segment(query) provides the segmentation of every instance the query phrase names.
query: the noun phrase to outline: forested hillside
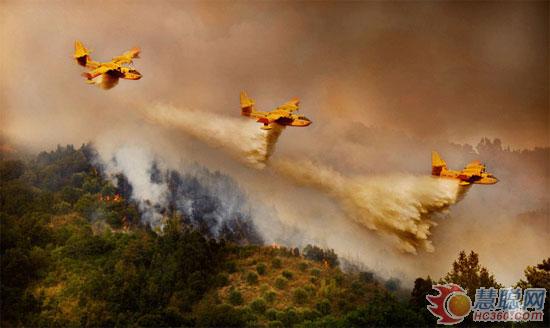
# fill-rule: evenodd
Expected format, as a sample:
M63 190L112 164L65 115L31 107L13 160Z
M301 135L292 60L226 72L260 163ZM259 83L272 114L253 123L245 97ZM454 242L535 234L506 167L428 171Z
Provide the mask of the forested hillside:
M94 149L86 144L78 149L68 146L41 153L30 160L2 160L0 164L1 192L0 196L1 260L1 322L3 327L30 326L34 327L81 326L101 327L118 326L160 327L165 326L219 326L318 327L415 326L434 325L436 320L426 310L425 295L430 292L432 280L419 278L412 293L399 287L399 283L353 267L343 272L337 255L333 251L311 246L301 249L286 248L279 245L264 245L245 211L221 224L211 220L222 204L203 182L223 180L223 185L238 189L229 177L203 169L202 174L209 179L199 179L175 172L161 172L170 183L172 191L170 205L163 212L163 227L154 229L143 223L139 206L132 198L132 188L122 176L114 183L103 174L100 166L94 165ZM442 281L459 283L471 290L488 283L499 286L489 272L480 266L476 254L460 255L452 270ZM548 287L549 261L538 266L528 268L522 286ZM178 202L185 198L201 204L192 214L179 211Z

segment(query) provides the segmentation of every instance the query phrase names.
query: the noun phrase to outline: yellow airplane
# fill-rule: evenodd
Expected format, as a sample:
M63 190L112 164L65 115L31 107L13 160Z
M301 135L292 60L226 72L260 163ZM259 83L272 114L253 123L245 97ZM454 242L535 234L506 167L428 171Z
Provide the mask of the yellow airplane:
M262 129L267 130L272 129L273 124L277 124L287 126L304 127L309 125L312 123L306 116L294 114L293 112L298 111L299 102L299 98L294 98L286 103L269 112L257 111L255 109L255 101L247 96L246 92L242 91L240 95L241 111L241 115L257 119L257 122L263 123Z
M436 151L432 151L432 175L441 177L457 179L460 180L460 186L466 186L472 184L494 184L498 182L498 179L491 174L486 172L486 167L478 159L470 163L461 171L449 170L448 171L446 162L444 161Z
M131 80L138 80L143 76L138 71L131 67L124 65L133 64L133 58L139 58L140 48L134 48L126 52L119 56L115 57L109 62L97 62L92 60L90 55L91 51L86 48L78 39L75 43L75 52L73 56L78 64L85 67L91 71L83 73L81 75L87 79L86 83L96 84L105 89L109 89L115 86L118 82L119 78ZM94 79L101 75L101 80L97 81Z

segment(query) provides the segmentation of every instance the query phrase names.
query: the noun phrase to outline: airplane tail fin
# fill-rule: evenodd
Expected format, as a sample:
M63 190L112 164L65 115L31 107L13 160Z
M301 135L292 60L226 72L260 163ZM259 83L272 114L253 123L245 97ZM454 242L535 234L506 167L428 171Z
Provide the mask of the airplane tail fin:
M130 50L132 53L133 58L142 58L140 57L139 57L141 50L139 47L135 47Z
M79 40L75 40L75 51L73 56L79 65L84 66L89 62L87 61L91 61L90 53L91 53Z
M432 175L436 176L440 175L442 170L446 170L447 169L447 165L446 163L440 156L437 151L432 151Z
M250 116L254 110L254 105L255 103L253 99L249 98L246 92L242 91L240 94L241 114L241 115L246 116Z

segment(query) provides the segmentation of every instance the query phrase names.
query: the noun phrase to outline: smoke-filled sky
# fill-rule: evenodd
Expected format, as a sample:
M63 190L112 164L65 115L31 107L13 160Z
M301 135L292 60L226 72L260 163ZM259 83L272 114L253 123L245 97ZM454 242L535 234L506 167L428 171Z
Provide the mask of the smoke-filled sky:
M121 102L166 101L206 110L231 113L241 89L246 89L262 107L268 108L294 96L301 96L304 112L316 122L315 130L322 129L328 120L343 119L399 130L425 138L443 137L458 142L477 142L481 136L498 137L513 147L549 146L548 73L548 2L473 3L435 3L427 2L393 3L367 2L360 3L156 2L106 1L96 6L84 1L2 1L1 15L2 109L6 116L2 123L7 131L22 138L31 138L28 134L40 133L44 143L56 144L70 128L84 140L91 137L99 126L112 124L112 106ZM78 75L81 69L70 61L74 39L80 39L93 50L93 58L105 60L135 45L143 47L143 59L136 61L136 66L145 76L138 83L122 83L114 92L90 91ZM105 117L103 121L90 123L98 114ZM45 125L50 127L45 135L38 128Z
M262 233L276 239L267 218L276 217L299 231L294 243L317 242L382 272L409 277L430 274L438 278L462 249L479 251L483 263L504 283L518 281L524 267L549 255L549 149L533 154L500 152L490 147L484 152L453 144L477 144L482 137L501 138L503 145L518 149L550 146L550 133L548 40L549 2L409 2L405 3L369 2L167 2L1 1L0 6L0 103L2 132L11 143L42 151L57 144L94 142L106 160L122 147L146 148L172 166L195 162L231 175L264 208L272 208L274 215L259 216ZM356 227L357 218L349 219L350 208L339 203L344 195L334 196L326 182L321 190L297 184L292 175L278 176L282 171L252 169L235 160L235 151L223 152L223 143L204 139L218 128L224 137L236 124L216 126L217 117L238 118L239 112L239 92L245 89L261 109L269 109L297 95L301 100L301 112L314 122L308 128L287 128L281 136L272 159L298 158L297 163L313 163L336 170L341 182L358 176L391 183L397 174L429 174L430 151L438 148L451 167L459 168L471 159L481 158L502 181L494 186L474 186L463 199L440 218L431 230L435 252L412 255L397 254L381 239ZM143 49L134 66L144 75L140 81L122 81L114 89L106 91L86 84L80 76L83 69L72 60L73 42L77 38L92 50L92 59L105 61L136 45ZM152 114L164 106L195 111L191 114L180 114L173 116L193 119L171 125ZM240 141L227 136L233 148Z

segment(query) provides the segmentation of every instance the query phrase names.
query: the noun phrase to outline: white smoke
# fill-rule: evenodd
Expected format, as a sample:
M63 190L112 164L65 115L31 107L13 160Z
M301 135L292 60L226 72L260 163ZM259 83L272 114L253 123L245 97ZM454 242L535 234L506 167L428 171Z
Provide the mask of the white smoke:
M339 203L348 218L369 229L377 231L395 240L398 248L403 251L416 254L418 249L433 251L434 249L429 237L431 233L430 228L436 225L432 217L437 212L441 212L457 201L460 193L458 182L453 180L402 174L397 175L368 177L364 176L347 177L331 169L317 165L309 161L296 161L280 160L273 163L273 168L298 184L316 189L328 195Z
M165 148L157 149L147 145L143 140L126 141L118 144L111 138L102 138L95 143L99 150L96 160L106 176L116 185L121 174L131 186L130 198L136 202L140 210L142 223L150 226L161 233L168 217L172 213L181 214L188 224L194 225L204 232L208 232L215 236L222 234L226 237L236 230L237 226L243 230L248 229L249 234L241 236L236 234L232 238L243 238L234 241L262 242L251 223L251 210L248 205L246 196L235 181L226 175L216 172L212 172L202 166L194 164L176 164L168 160Z
M139 207L143 214L142 219L147 223L153 227L157 227L161 226L163 217L159 210L166 205L168 190L168 185L164 182L156 182L151 180L153 165L155 157L153 153L145 148L140 146L123 146L113 149L113 153L100 153L101 164L105 167L105 172L110 179L116 180L116 176L122 173L132 185L132 199L138 203Z

